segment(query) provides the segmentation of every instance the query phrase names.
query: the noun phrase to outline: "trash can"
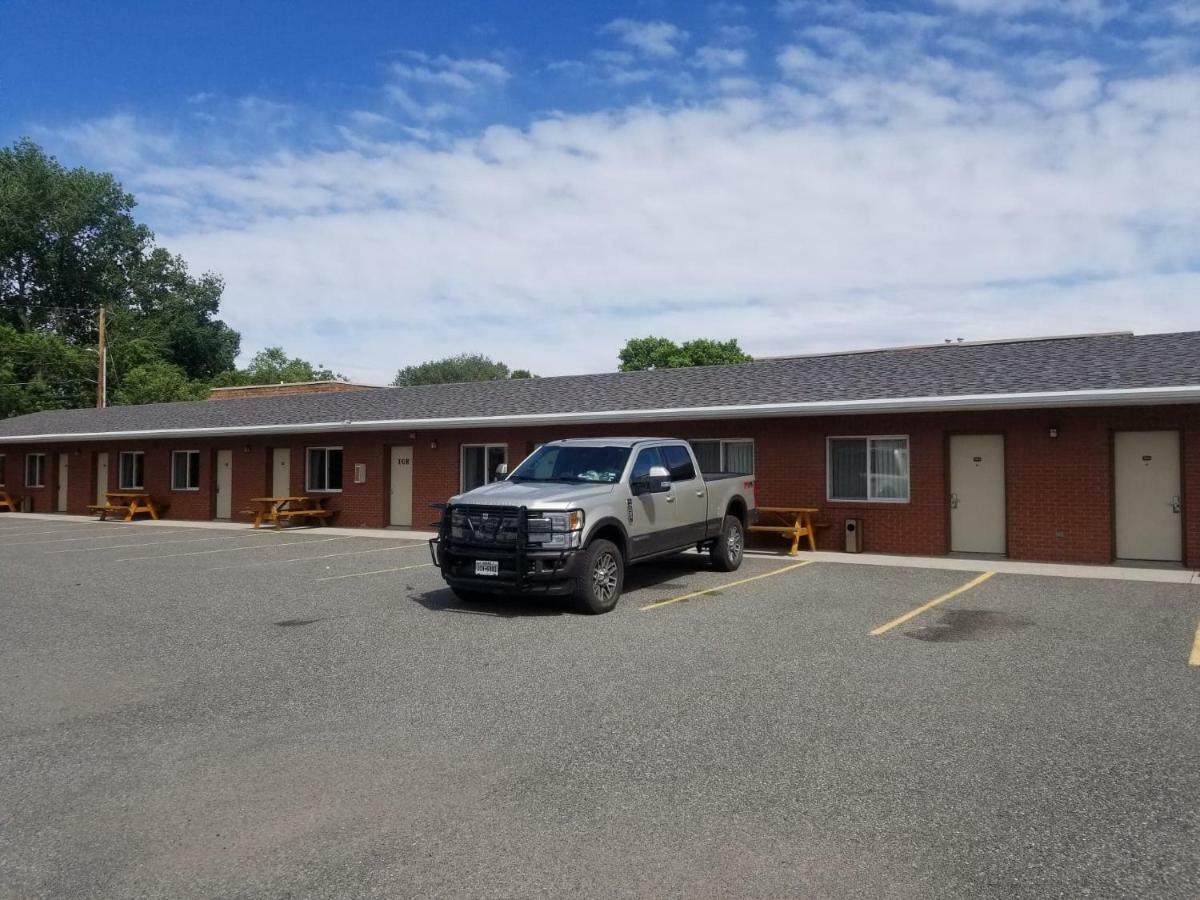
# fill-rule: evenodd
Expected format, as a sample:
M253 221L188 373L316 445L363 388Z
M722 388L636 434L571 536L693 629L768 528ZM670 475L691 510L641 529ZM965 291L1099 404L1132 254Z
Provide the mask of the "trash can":
M23 513L33 513L33 498L27 494L19 500L20 511Z
M845 520L844 527L844 544L845 552L850 553L859 553L863 551L861 519L851 518Z

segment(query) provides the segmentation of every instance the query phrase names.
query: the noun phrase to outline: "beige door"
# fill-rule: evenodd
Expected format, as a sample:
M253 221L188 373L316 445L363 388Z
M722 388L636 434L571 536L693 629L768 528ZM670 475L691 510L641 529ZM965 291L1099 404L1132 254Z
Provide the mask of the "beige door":
M1118 432L1114 437L1116 556L1122 559L1180 561L1182 556L1180 441L1178 432L1168 431Z
M217 454L216 473L216 519L232 519L232 450L219 450Z
M96 456L96 505L104 505L107 499L106 495L108 490L109 481L108 468L109 463L107 452L99 452Z
M272 455L272 496L279 497L291 496L290 464L291 454L290 448L274 448Z
M956 552L1002 554L1006 552L1006 533L1004 439L1002 435L953 435L950 440L950 509L951 551Z
M68 481L69 457L67 453L58 453L58 467L56 493L56 511L64 513L68 511Z
M394 526L412 527L412 447L392 447L390 466L390 508L389 523Z

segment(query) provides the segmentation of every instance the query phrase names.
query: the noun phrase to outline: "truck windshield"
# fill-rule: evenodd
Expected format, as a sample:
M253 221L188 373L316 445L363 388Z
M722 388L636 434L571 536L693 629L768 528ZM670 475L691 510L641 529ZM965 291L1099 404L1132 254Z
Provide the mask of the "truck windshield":
M614 446L580 446L547 444L539 448L510 475L509 480L517 482L539 481L548 482L581 482L614 483L619 480L630 453L630 448Z

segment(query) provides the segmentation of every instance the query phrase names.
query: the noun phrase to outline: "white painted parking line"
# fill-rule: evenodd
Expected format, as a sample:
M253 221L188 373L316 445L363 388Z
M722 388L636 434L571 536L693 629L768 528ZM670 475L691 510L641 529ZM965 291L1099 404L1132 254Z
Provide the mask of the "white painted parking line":
M179 539L175 539L160 541L146 541L135 543L102 546L83 548L74 548L44 551L46 553L70 553L105 552L117 549L136 548L166 544L215 541L236 540L245 537L268 534L268 532L251 532L243 535ZM129 535L121 535L126 538Z
M433 563L425 563L415 565L356 573L332 576L315 579L318 582L324 582L349 578L362 577L373 575L398 572L403 571L420 568L433 567Z
M258 546L216 549L181 553L175 553L115 559L114 562L122 562L144 560L151 560L195 556L221 553L240 552L305 544L312 544L353 539L348 536L282 543L269 545L269 547Z
M215 567L209 571L218 571L232 569L241 569L261 566L278 565L288 563L313 561L341 557L361 555L389 551L400 551L418 549L427 549L426 544L407 544L387 547L356 551L293 558L281 560L270 560L247 563L242 563L226 566Z
M100 527L100 522L90 526L83 523L76 525L68 525L51 530L9 533L3 535L4 539L15 537L20 537L55 534L76 534L80 533L78 529L85 528L83 529Z
M55 538L30 541L23 541L13 542L8 546L30 546L47 545L71 542L122 539L128 539L130 535L127 531L109 535L91 534L68 538ZM66 532L73 534L78 534L78 532Z

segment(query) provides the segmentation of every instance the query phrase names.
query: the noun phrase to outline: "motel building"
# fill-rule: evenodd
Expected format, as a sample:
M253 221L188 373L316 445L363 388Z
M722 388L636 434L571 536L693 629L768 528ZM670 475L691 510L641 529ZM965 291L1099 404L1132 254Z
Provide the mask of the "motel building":
M859 522L862 550L881 553L999 555L1015 559L1098 563L1137 559L1200 568L1200 332L1135 336L1124 333L940 345L770 359L741 365L398 388L334 384L217 391L208 401L42 412L0 421L0 485L30 512L85 514L111 490L145 490L176 520L250 520L251 497L324 494L335 525L427 529L439 517L432 504L496 478L499 464L513 466L542 442L565 437L616 435L671 436L690 440L704 468L756 471L759 506L815 506L820 549L842 550L847 519Z

